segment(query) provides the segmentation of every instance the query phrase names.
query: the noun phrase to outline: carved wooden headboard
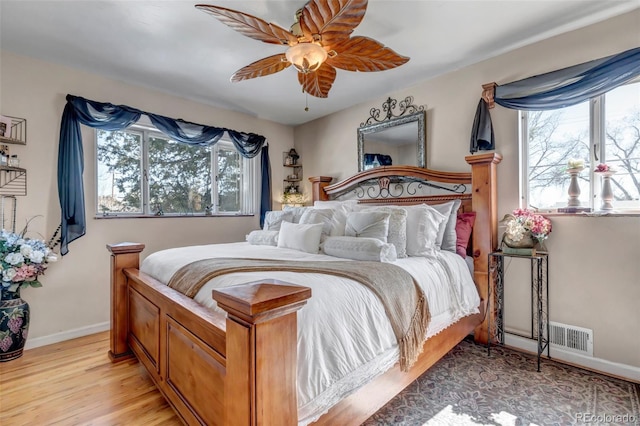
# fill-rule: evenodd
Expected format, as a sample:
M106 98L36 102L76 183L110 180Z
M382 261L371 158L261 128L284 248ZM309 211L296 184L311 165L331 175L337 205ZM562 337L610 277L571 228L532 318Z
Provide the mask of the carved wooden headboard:
M313 200L327 200L339 198L355 198L360 203L405 205L425 203L436 204L460 198L462 211L474 211L476 216L472 237L472 253L474 260L474 279L485 308L490 292L488 285L488 254L497 248L497 181L496 166L503 159L498 153L490 152L465 157L466 162L471 165L471 173L438 171L410 166L385 166L364 171L334 184L330 184L333 178L324 176L311 177ZM487 318L475 333L487 336Z

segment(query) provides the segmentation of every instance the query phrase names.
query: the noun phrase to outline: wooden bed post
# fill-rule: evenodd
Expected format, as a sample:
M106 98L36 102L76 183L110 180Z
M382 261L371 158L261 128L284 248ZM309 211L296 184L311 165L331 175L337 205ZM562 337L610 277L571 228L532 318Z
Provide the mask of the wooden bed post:
M497 181L496 166L503 159L499 153L490 152L485 154L466 156L465 160L472 166L472 209L476 214L475 223L473 233L474 280L483 301L486 314L484 320L475 330L474 334L476 342L486 344L489 336L488 324L489 316L491 316L491 323L495 323L495 313L493 309L488 309L491 305L489 301L488 286L488 254L496 249L498 244L497 237Z
M329 197L323 189L332 181L332 177L322 176L318 176L314 177L310 177L309 180L312 184L312 201L324 201L329 199Z
M311 296L311 289L274 280L264 280L252 283L213 290L213 297L221 308L228 312L226 323L226 376L225 381L224 424L235 425L285 426L298 424L297 405L297 312Z
M144 244L125 242L116 244L108 244L107 248L111 253L111 309L110 318L111 322L110 331L110 349L108 354L112 362L117 362L131 358L134 356L129 347L127 339L128 331L128 289L127 278L122 271L126 268L139 268L139 253L145 248Z

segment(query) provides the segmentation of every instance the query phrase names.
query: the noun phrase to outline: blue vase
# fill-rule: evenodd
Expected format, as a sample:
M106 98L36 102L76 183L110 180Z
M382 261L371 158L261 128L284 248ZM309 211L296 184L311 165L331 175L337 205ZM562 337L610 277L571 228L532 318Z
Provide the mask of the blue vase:
M30 311L28 303L21 298L19 288L15 291L9 291L3 288L0 300L0 362L9 361L18 358L22 356L28 333Z

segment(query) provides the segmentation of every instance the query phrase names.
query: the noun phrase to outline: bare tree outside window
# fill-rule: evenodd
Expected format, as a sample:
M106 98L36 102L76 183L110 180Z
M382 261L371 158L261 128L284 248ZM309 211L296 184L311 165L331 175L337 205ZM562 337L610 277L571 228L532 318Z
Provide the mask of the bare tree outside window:
M530 206L540 208L554 208L566 206L568 195L569 176L566 172L569 159L583 159L587 168L579 175L581 190L580 200L584 206L590 206L589 193L595 194L596 202L593 207L597 210L600 185L599 178L593 171L598 163L606 163L618 171L612 178L616 208L622 209L629 208L636 209L640 208L640 82L620 87L602 96L592 118L588 102L558 110L548 111L531 111L526 113L527 147L528 152L526 165L527 175L528 202ZM591 145L590 128L595 128L590 121L600 116L598 108L605 108L601 125L604 140L600 140L600 135L593 135L595 147ZM590 164L591 157L595 159L594 164Z

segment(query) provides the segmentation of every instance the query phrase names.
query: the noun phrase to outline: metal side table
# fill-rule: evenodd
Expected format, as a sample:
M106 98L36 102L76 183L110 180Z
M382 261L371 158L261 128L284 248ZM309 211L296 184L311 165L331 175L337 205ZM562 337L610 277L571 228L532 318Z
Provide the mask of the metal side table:
M499 250L488 255L489 265L488 282L489 300L494 302L488 307L495 310L495 332L492 328L491 315L488 316L489 337L487 341L488 351L490 355L491 341L494 340L503 346L505 337L504 322L504 257L525 259L529 259L531 264L531 332L527 335L509 332L508 333L522 337L537 340L537 371L540 372L540 359L546 348L548 358L550 358L549 336L548 275L548 253L544 252L528 255L506 254ZM495 294L491 293L491 281L495 279Z

